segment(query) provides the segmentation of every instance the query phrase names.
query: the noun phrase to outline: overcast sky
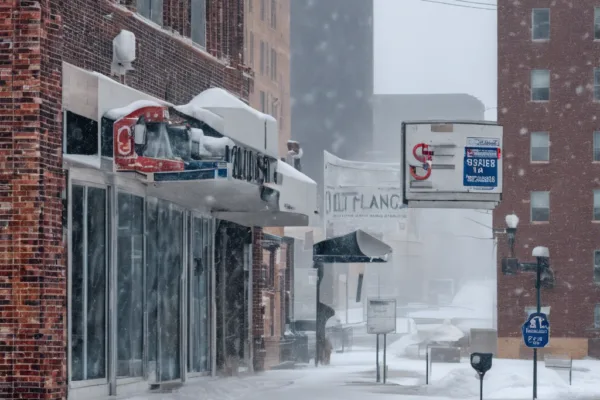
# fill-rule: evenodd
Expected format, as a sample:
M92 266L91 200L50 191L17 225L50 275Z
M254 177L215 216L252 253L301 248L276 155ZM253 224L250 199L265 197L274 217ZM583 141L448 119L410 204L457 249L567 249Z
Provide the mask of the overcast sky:
M496 0L439 0L456 6L427 2L420 0L374 0L374 94L454 93L468 93L482 100L486 108L486 119L496 119L497 67L497 27L496 12L472 7L491 8L476 3L496 4Z

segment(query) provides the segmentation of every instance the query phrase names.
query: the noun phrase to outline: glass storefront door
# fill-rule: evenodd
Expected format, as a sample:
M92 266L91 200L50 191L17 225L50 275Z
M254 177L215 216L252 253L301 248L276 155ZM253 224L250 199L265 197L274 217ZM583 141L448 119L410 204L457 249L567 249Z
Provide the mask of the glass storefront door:
M210 220L202 218L191 217L191 252L189 272L189 293L188 324L189 336L188 359L188 372L204 372L209 370L210 348L210 340L209 329L210 325L209 300L209 287L211 267L211 250L212 232Z
M117 270L117 346L118 350L117 377L141 377L143 373L143 361L144 335L143 329L144 317L144 276L143 259L144 249L143 227L144 198L126 193L118 193Z
M183 255L183 212L170 203L152 198L147 199L147 287L149 366L150 379L159 382L163 382L181 379L180 355L181 329L180 323L181 309L181 286Z

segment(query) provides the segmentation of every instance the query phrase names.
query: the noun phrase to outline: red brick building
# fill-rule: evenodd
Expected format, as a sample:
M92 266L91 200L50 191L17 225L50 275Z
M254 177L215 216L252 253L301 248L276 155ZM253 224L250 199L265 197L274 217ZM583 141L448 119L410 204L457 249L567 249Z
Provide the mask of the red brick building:
M158 189L153 185L104 170L104 117L97 103L99 87L105 87L105 100L118 93L168 108L175 104L184 104L210 88L223 88L247 104L253 85L253 74L244 59L244 2L237 0L8 0L0 3L0 244L2 250L0 280L0 397L4 399L72 399L120 395L223 371L234 373L231 356L253 364L254 370L265 367L260 355L263 346L262 284L251 285L262 267L262 227L271 225L270 215L216 207L195 209L193 196ZM136 35L136 59L126 76L112 77L113 39L124 29ZM91 153L71 154L68 135L87 135L88 127L98 140ZM278 143L267 145L267 123L277 122L263 115L264 156L276 163ZM177 311L165 330L154 332L158 321L146 316L152 306L158 317ZM275 188L284 196L283 186L294 187L294 179L286 175L284 166L279 164L269 174L287 178ZM226 338L231 325L239 334L239 343ZM223 317L236 307L243 310L237 319ZM83 158L91 154L99 160L97 167ZM148 293L152 281L164 292ZM147 350L163 340L157 353ZM91 110L86 118L73 110ZM250 185L248 176L234 184ZM147 271L150 265L158 265L154 275ZM292 204L296 218L301 214L296 204ZM169 300L152 305L161 295ZM269 139L277 141L277 126ZM214 201L209 191L203 201ZM70 127L82 121L89 126ZM243 223L244 215L256 217ZM173 269L176 274L158 275ZM121 268L125 256L128 270ZM136 319L135 326L122 326ZM124 106L123 99L114 100ZM161 242L169 248L161 250Z
M548 313L552 328L550 344L544 351L570 355L576 358L600 355L600 64L598 58L600 47L600 10L598 2L590 0L571 2L535 0L526 2L498 1L498 121L504 128L504 192L502 202L494 213L496 224L503 225L505 215L515 212L520 219L516 241L516 256L522 261L536 261L530 255L535 246L549 247L550 260L556 279L555 288L542 290L542 305ZM536 303L533 274L521 273L516 276L501 276L500 259L508 255L506 237L498 238L498 316L499 356L512 358L531 357L531 351L524 348L519 327Z

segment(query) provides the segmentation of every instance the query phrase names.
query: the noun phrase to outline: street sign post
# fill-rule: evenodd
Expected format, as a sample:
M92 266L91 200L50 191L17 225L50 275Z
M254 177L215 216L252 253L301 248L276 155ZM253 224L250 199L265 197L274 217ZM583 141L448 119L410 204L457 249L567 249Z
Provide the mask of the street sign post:
M545 313L536 313L531 314L523 325L522 330L523 339L526 346L534 349L543 348L547 346L549 342L549 336L550 324Z
M376 334L376 381L380 382L379 361L379 335L383 333L383 383L386 383L386 335L390 333L395 333L396 329L396 299L389 299L375 298L368 300L367 321L367 332L370 334Z

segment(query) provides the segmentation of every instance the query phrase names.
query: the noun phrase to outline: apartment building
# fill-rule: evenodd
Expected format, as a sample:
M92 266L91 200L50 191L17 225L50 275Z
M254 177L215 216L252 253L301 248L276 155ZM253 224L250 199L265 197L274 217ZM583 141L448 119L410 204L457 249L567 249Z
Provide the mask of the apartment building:
M536 245L549 247L551 265L555 278L554 288L542 288L542 305L549 316L552 328L550 344L543 352L569 354L575 358L600 355L600 63L598 56L600 49L600 5L597 1L557 2L537 0L526 2L498 1L498 121L504 128L504 190L502 202L494 212L495 225L503 225L505 215L515 212L520 219L516 239L516 255L521 262L532 261L531 252ZM508 254L506 238L500 235L498 250L498 352L501 357L518 358L531 357L531 351L525 348L521 337L520 328L529 313L535 309L536 301L533 274L521 273L515 276L502 276L499 261Z

